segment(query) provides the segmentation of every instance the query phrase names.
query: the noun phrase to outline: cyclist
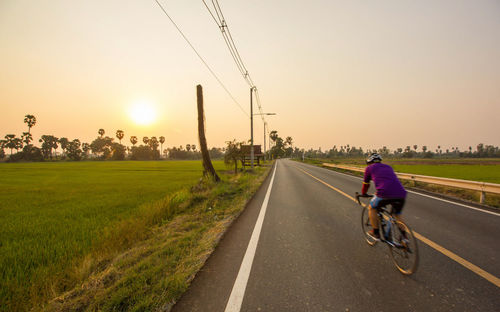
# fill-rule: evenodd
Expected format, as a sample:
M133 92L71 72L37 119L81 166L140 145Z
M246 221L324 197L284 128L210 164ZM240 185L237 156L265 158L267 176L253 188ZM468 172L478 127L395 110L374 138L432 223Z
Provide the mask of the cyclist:
M372 229L367 233L379 241L380 237L377 212L377 208L388 204L392 205L395 216L398 221L402 221L401 216L402 209L404 205L406 196L406 191L400 182L391 166L381 163L382 157L377 153L372 153L366 161L368 165L365 170L361 194L366 195L370 185L370 181L373 180L375 185L376 191L375 195L371 200L369 206L369 216ZM402 237L406 236L404 232Z

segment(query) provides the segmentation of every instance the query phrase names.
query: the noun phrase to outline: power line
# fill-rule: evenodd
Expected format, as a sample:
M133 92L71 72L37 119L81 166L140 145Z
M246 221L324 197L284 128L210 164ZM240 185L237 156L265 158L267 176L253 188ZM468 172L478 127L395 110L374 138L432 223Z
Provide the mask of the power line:
M225 18L219 4L218 0L215 0L215 3L217 8L220 13L220 15L222 18L222 23L223 21L225 25L224 25L227 30L227 32L229 36L230 41L239 59L246 74L247 79L248 78L251 85L254 86L254 85L246 68L243 63L242 59L238 51L231 34L230 30L225 21ZM211 1L214 2L214 0Z
M207 4L205 0L202 0L206 8L221 31L222 35L231 55L244 79L250 87L254 89L255 91L257 101L257 105L263 122L266 122L263 114L262 107L259 94L257 89L247 69L235 44L232 36L220 6L218 0L211 0L213 8L215 15Z
M222 34L226 44L234 61L243 77L247 80L246 78L247 74L247 71L242 61L231 37L226 32L226 28L229 33L229 29L223 17L222 12L218 12L216 3L212 0L212 5L214 6L217 17L216 18L214 14L207 4L205 0L202 1L218 27ZM246 81L251 86L249 87L253 87L253 83L250 81Z
M158 0L155 0L155 1L163 12L169 19L192 49L203 63L210 72L231 98L238 106L242 111L245 115L249 116L249 115L243 108L230 92L207 63L203 58L198 52L189 40L170 16L163 7Z

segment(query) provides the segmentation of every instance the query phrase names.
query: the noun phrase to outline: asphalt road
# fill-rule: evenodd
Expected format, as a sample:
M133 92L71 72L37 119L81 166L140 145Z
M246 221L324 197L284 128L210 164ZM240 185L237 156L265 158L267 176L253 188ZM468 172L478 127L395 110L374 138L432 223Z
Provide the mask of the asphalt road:
M404 218L414 231L460 258L455 260L419 240L420 264L417 272L411 276L403 276L394 267L385 244L378 244L374 247L367 246L363 238L360 223L361 207L344 195L324 184L330 185L352 196L362 186L359 178L288 160L278 160L273 182L271 174L241 216L236 220L183 297L174 307L172 311L225 311L232 292L240 288L242 303L229 311L500 311L500 242L500 215L487 213L413 193L409 193L404 211ZM250 266L248 280L241 282L239 274L244 259L254 229L259 222L259 213L266 208L256 244L256 251ZM465 261L480 269L463 266ZM272 180L272 185L267 202L265 198ZM485 271L491 274L489 280L483 276Z

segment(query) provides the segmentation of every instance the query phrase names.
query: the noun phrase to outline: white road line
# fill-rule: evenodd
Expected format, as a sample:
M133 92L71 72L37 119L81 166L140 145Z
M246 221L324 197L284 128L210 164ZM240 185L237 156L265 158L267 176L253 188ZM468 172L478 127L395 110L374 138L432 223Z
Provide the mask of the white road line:
M272 177L265 196L262 206L246 251L236 279L229 299L224 312L238 312L240 311L251 269L262 227L274 179L278 162L276 162Z
M421 193L415 191L407 190L408 192L422 196L430 198L444 202L449 203L460 206L470 209L493 215L498 216L500 216L500 213L498 213L474 207L468 205L455 202L444 199L437 197ZM333 170L325 169L333 173L345 175L349 177L355 178L357 179L363 179L352 175L351 175L339 172ZM314 166L314 167L318 168L322 167L318 167Z
M479 211L485 213L491 214L496 216L500 216L500 213L498 213L482 209L474 207L459 203L447 200L429 195L409 190L407 190L408 192L416 194L421 196L428 197L430 198L439 200L444 202L449 203L467 208Z

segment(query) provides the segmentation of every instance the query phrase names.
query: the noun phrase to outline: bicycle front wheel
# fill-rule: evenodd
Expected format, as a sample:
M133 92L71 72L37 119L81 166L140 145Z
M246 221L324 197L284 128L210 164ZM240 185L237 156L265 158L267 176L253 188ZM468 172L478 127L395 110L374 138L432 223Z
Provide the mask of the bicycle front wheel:
M367 207L364 207L362 211L361 220L362 226L362 230L366 241L370 246L374 246L377 242L377 240L375 239L370 235L368 233L372 228L369 217L369 211Z
M417 242L411 229L403 222L394 220L396 221L392 223L392 242L389 246L391 257L395 265L402 274L409 275L414 274L418 266L419 258Z

